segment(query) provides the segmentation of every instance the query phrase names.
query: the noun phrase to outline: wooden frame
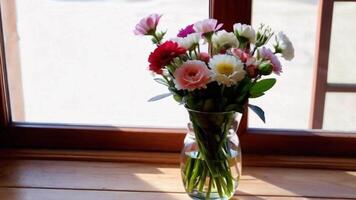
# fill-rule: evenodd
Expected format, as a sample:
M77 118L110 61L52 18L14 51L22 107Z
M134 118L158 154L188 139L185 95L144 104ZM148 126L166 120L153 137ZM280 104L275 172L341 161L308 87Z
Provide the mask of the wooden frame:
M182 146L185 130L181 129L150 129L86 126L39 124L15 123L11 121L5 59L4 48L4 44L1 40L1 52L0 87L1 97L0 102L2 137L2 143L5 147L20 148L45 148L68 149L101 149L147 151L179 152ZM278 130L256 129L247 129L247 113L242 118L240 126L240 137L243 153L250 154L261 154L307 155L322 156L356 156L356 134L329 132L318 130L303 131L301 130ZM251 23L251 18L252 0L227 0L223 1L211 0L210 15L215 18L224 23L227 27L231 27L234 22ZM323 73L324 68L318 69L322 66L323 58L327 57L328 48L324 50L323 41L330 37L324 35L318 38L318 43L316 51L318 56L316 65L315 66L317 73ZM319 18L324 20L318 25L319 34L325 25L323 23L330 24L329 17L323 18L325 14L322 9L331 5L329 0L321 0L319 12ZM232 10L236 13L244 13L241 15L234 15L226 10ZM316 87L320 87L321 80L316 78ZM315 99L320 98L315 95Z
M46 150L38 149L5 149L0 152L0 159L14 159L37 160L48 160L71 161L109 162L124 162L137 163L160 164L172 164L176 165L179 164L179 153L145 152L123 151L102 151L80 150L52 150L44 149ZM266 155L244 154L242 162L243 166L283 167L302 168L329 169L352 170L356 170L356 159L352 158L324 157L304 156L294 156L272 155Z
M314 78L312 90L312 100L310 118L310 128L315 129L321 129L323 124L325 100L327 89L327 78L329 57L330 43L332 25L332 21L333 5L334 4L333 0L321 0L320 2L318 14L317 37L315 55L317 54L314 69Z
M8 89L12 91L11 94L8 94L8 98L12 100L10 101L11 107L16 107L16 109L12 110L12 117L21 121L25 119L24 106L23 85L21 73L20 52L19 43L20 39L18 34L17 25L17 20L16 1L3 1L0 5L2 9L3 8L9 8L5 10L1 9L1 17L5 17L1 21L1 27L7 30L8 34L2 34L2 42L8 41L5 47L4 45L3 57L6 51L6 58L7 64L12 67L6 68L7 75L6 79L11 80L8 83ZM15 82L17 84L10 84Z
M312 104L310 116L310 129L323 129L323 123L325 103L326 93L329 92L356 92L356 84L350 84L328 83L327 79L328 73L330 43L332 27L333 10L335 2L356 2L356 0L321 0L319 7L319 16L317 32L317 38L316 49L315 54L317 54L314 69L314 78L312 90Z
M4 43L2 20L2 16L0 11L0 45L1 43L0 50L0 113L0 125L2 129L5 129L11 122L10 100L8 94L9 94L8 85L6 66L5 52Z

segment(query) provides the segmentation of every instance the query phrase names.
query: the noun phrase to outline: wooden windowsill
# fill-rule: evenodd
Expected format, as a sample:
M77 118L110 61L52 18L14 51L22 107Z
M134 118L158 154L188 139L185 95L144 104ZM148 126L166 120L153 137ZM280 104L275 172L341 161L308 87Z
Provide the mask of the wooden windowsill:
M81 159L77 156L82 161L76 161L74 156L69 160L62 160L52 152L53 159L42 157L40 161L34 157L26 156L22 151L22 159L19 152L11 151L12 155L5 156L4 152L11 153L2 149L0 165L0 199L17 200L43 200L61 200L65 199L74 200L129 200L134 199L177 200L190 199L185 194L181 181L179 167L175 161L177 154L141 153L121 153L123 160L118 158L110 161L109 156L100 160L89 159L89 153L87 159L83 159L84 152ZM356 199L356 171L346 170L329 170L268 167L254 167L245 166L239 190L233 199L299 199ZM144 164L127 158L136 154L141 154L141 157L150 156ZM35 152L26 151L33 156ZM155 162L148 162L149 158ZM158 157L164 162L161 164Z

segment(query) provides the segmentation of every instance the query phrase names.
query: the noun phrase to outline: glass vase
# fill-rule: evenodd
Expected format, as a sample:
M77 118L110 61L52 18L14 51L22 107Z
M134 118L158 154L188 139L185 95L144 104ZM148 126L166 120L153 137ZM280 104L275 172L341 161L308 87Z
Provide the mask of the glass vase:
M181 173L184 186L187 193L192 199L228 199L233 196L237 189L241 175L241 151L239 141L236 133L237 129L237 121L235 112L201 112L188 109L190 120L188 124L188 132L184 141L184 146L181 153Z

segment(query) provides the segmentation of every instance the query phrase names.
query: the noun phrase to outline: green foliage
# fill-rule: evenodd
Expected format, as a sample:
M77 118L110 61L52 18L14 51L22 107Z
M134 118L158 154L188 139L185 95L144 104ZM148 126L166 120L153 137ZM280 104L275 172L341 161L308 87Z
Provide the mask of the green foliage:
M264 79L257 82L252 85L249 91L250 95L253 97L257 97L261 96L268 90L273 87L276 82L276 79L272 78L268 78L270 79Z
M168 87L169 85L167 81L161 78L154 78L154 80L158 83Z
M249 93L250 87L252 86L251 79L247 77L243 80L242 80L238 86L237 91L236 90L237 96L236 101L241 104L242 104L247 100Z
M248 46L249 39L245 37L241 36L236 32L235 35L237 38L239 42L239 48L246 48L247 44Z
M167 31L162 31L155 33L157 34L157 38L160 40L162 40L165 35Z
M259 47L265 45L270 39L274 34L274 33L270 27L263 24L260 24L260 26L257 32L256 37L256 44L255 42L256 47Z
M264 93L260 93L258 94L250 95L250 98L257 98L262 96L266 94Z
M260 74L265 75L269 75L271 74L273 70L273 65L269 62L271 61L265 61L261 63L258 67Z
M257 114L260 119L265 123L265 115L263 110L259 107L254 105L248 104L248 107Z
M161 94L153 97L148 100L150 102L156 101L167 97L173 94L171 93L163 93L165 94Z
M175 99L178 103L182 103L182 99L184 99L179 95L173 95L174 101Z
M184 102L183 101L184 92L182 90L178 90L173 86L169 86L169 90L173 95L174 101L175 99L178 103L182 104L186 103ZM173 83L169 82L170 85Z
M241 82L234 86L228 87L220 85L216 82L212 82L208 84L206 89L199 89L191 91L183 90L177 90L174 85L173 81L171 79L155 78L154 80L159 83L168 87L170 93L162 94L154 97L149 100L150 102L159 100L172 95L175 100L181 104L183 104L189 108L194 110L198 110L206 112L211 112L234 111L241 113L245 112L244 111L244 106L249 98L256 98L264 95L266 91L273 87L277 80L273 78L268 79L264 79L257 82L253 82L251 78L245 77ZM264 114L262 110L258 106L248 105L264 122Z
M159 43L157 39L158 38L152 37L154 38L151 38L152 43L154 44L158 44Z

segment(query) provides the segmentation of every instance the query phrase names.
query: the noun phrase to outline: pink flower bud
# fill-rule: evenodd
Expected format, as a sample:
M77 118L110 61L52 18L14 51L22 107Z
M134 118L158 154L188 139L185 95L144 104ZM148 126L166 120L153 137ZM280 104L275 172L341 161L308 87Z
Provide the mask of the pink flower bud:
M251 56L250 57L249 53L245 52L242 50L238 48L235 48L231 49L232 54L237 57L243 62L245 63Z
M259 71L255 65L250 65L246 67L246 71L248 75L250 78L254 78L258 76L259 72Z
M200 52L199 56L199 60L204 61L206 63L208 63L210 59L210 55L208 53L204 52Z

